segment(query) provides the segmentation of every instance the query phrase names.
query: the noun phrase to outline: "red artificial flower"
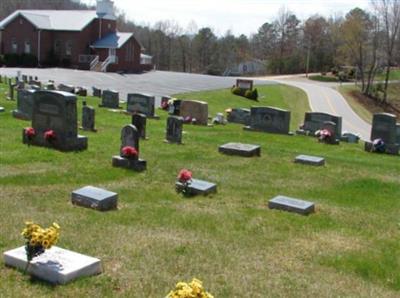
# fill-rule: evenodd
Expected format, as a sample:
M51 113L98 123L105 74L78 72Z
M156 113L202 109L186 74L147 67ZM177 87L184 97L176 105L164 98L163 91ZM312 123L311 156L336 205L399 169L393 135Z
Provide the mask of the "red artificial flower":
M138 156L138 152L135 147L130 146L126 146L122 148L122 152L123 156L128 157L134 157Z
M34 137L36 134L36 132L34 128L30 127L26 128L25 129L25 134L29 139Z
M177 178L178 178L179 181L185 183L191 180L192 178L192 172L186 169L182 169L179 173Z
M44 138L48 141L54 140L56 137L56 135L54 131L52 130L48 130L44 132Z
M161 107L163 110L167 110L169 107L168 101L164 101L161 103Z
M321 137L328 137L328 138L332 136L332 134L329 130L325 129L322 129L320 133Z

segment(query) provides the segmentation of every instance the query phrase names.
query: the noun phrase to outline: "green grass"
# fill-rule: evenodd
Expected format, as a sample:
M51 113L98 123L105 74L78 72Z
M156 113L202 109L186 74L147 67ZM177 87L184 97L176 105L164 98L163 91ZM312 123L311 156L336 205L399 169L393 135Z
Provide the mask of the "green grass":
M23 245L20 233L24 221L32 220L46 226L57 220L62 229L59 246L100 258L106 271L99 276L77 280L67 285L54 287L30 278L0 262L0 297L114 297L164 297L177 281L198 277L215 297L308 297L347 296L394 297L399 295L400 281L399 249L400 167L397 157L364 153L362 144L322 145L311 137L278 135L245 131L237 124L209 127L185 125L184 146L163 143L167 114L158 110L161 120L148 120L147 132L150 139L141 143L141 157L149 162L147 171L139 173L111 167L111 157L119 152L121 127L130 122L129 116L96 108L96 125L99 133L84 132L89 138L89 150L77 153L64 153L38 147L28 147L21 143L21 130L31 123L12 118L10 114L16 103L4 100L5 85L0 85L0 105L7 109L0 116L0 252ZM259 86L260 104L292 109L292 129L300 123L308 106L304 92L280 85ZM70 191L86 185L94 185L119 193L119 210L105 213L72 206L70 202ZM209 197L184 198L174 192L174 181L180 168L191 168L195 177L218 183L218 193ZM211 116L230 107L249 107L255 102L232 95L228 89L177 96L208 101ZM280 194L316 201L316 213L308 217L267 209L267 200ZM262 157L244 158L218 154L218 145L234 141L262 145ZM324 156L327 161L326 167L313 167L294 164L293 159L299 153ZM88 103L96 107L98 100L88 97Z
M338 79L336 77L330 76L314 75L307 77L311 80L325 82L338 82Z
M400 80L400 69L391 69L390 75L389 78L391 80ZM378 74L377 75L375 79L375 80L379 81L380 80L385 80L386 76L386 72L383 72Z

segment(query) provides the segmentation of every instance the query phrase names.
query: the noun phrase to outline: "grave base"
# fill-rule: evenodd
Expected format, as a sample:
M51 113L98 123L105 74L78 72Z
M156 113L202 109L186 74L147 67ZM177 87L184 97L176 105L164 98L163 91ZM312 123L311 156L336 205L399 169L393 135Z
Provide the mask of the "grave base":
M130 159L119 156L113 156L112 159L112 166L115 167L119 167L133 170L138 172L146 170L147 162L144 160L139 159L137 160Z
M38 135L29 140L25 134L24 128L22 132L23 138L23 143L29 145L51 148L54 149L67 152L70 151L77 151L86 150L88 146L88 138L85 136L79 135L74 139L69 139L62 143L57 140L57 139L51 142L45 140L43 136Z
M325 159L321 157L312 156L304 155L300 155L296 157L294 161L296 163L307 164L305 165L323 166L325 163Z
M229 143L219 146L218 151L221 153L229 155L236 155L246 157L261 156L261 149L259 145L246 144L238 143Z
M93 129L89 128L79 127L80 130L86 131L97 132L97 129Z
M400 145L392 144L386 144L386 150L384 153L392 155L398 155L400 150ZM372 142L365 142L364 146L364 150L368 152L372 152L373 146Z
M217 191L217 186L216 184L201 180L197 179L192 179L191 183L189 185L187 191L187 195L189 196L202 195L207 195L211 193L216 193ZM181 182L177 181L175 185L177 190L177 191L181 192L184 188L184 186Z
M336 139L330 142L325 141L320 139L318 139L318 142L330 145L338 145L340 144L340 140Z
M28 120L28 121L32 120L30 116L28 114L21 112L18 110L13 110L12 112L12 116L15 118L22 120Z
M33 276L48 282L55 284L65 284L75 279L86 276L90 276L102 273L101 261L98 259L57 247L58 246L54 246L41 255L33 259L28 267L27 272ZM25 270L27 263L25 247L24 246L5 252L3 255L5 265L16 268L21 270Z
M178 142L170 141L166 139L165 138L164 143L173 144L184 145L184 143L182 142Z
M303 215L307 215L311 213L315 212L315 204L311 202L306 201L288 197L279 195L272 199L268 202L268 207L271 209L276 209L281 210L298 213Z

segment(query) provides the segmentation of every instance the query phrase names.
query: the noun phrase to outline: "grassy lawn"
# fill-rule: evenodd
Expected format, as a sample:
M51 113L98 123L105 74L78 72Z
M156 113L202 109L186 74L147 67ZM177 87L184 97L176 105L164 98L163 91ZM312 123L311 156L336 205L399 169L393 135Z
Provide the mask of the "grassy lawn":
M400 69L391 69L390 75L389 78L391 80L400 80ZM379 73L376 77L376 80L385 80L386 76L386 74L385 72L381 72L383 73Z
M330 76L314 75L313 75L308 77L310 80L325 82L337 82L340 81L336 78L338 77Z
M39 147L27 147L21 143L21 130L31 123L12 118L10 112L17 103L4 100L5 85L0 85L0 106L6 107L6 112L0 114L0 252L24 245L20 232L26 220L32 220L46 226L56 220L62 228L59 246L100 258L106 271L99 276L77 280L67 285L54 287L30 278L0 262L0 297L7 297L164 297L178 280L190 281L194 276L202 280L206 289L216 297L329 297L333 296L398 297L400 288L400 244L399 240L400 196L399 157L369 154L363 151L363 145L345 144L334 146L320 144L312 137L278 135L245 131L237 124L209 127L185 125L184 145L170 145L163 142L167 113L158 110L161 120L148 120L147 133L150 139L141 143L141 157L149 162L147 171L139 173L111 167L111 157L119 152L121 127L131 121L128 116L96 108L96 125L99 133L84 132L89 138L89 150L77 153L63 153ZM292 110L291 128L296 128L309 108L305 95L301 90L279 85L257 86L260 96L260 105L271 105ZM70 192L86 185L102 187L119 193L119 210L103 213L70 205ZM187 199L175 193L174 184L177 173L182 168L191 168L195 177L218 183L218 193L212 196ZM177 97L208 101L211 116L230 107L249 107L255 102L229 94L229 89L181 95ZM266 208L268 200L279 194L310 200L317 203L316 213L307 217ZM251 159L218 154L218 145L233 141L262 145L262 156ZM319 155L327 159L326 167L312 167L292 163L297 154ZM97 107L98 99L88 98L88 103Z

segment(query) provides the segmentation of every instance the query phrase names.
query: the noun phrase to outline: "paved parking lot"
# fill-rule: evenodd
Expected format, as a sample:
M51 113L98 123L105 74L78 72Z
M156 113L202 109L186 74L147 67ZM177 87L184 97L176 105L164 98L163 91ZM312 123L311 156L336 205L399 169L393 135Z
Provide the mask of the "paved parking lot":
M235 84L236 78L232 77L221 77L205 75L160 71L153 71L141 74L124 74L93 72L58 68L43 69L30 68L0 68L0 75L16 76L19 69L22 74L37 76L41 82L50 80L54 80L57 84L62 83L85 87L91 92L91 87L94 86L101 89L110 89L118 91L122 100L126 100L126 94L136 92L153 94L157 96L168 95L185 92L228 88ZM264 80L256 81L257 84L273 84Z

